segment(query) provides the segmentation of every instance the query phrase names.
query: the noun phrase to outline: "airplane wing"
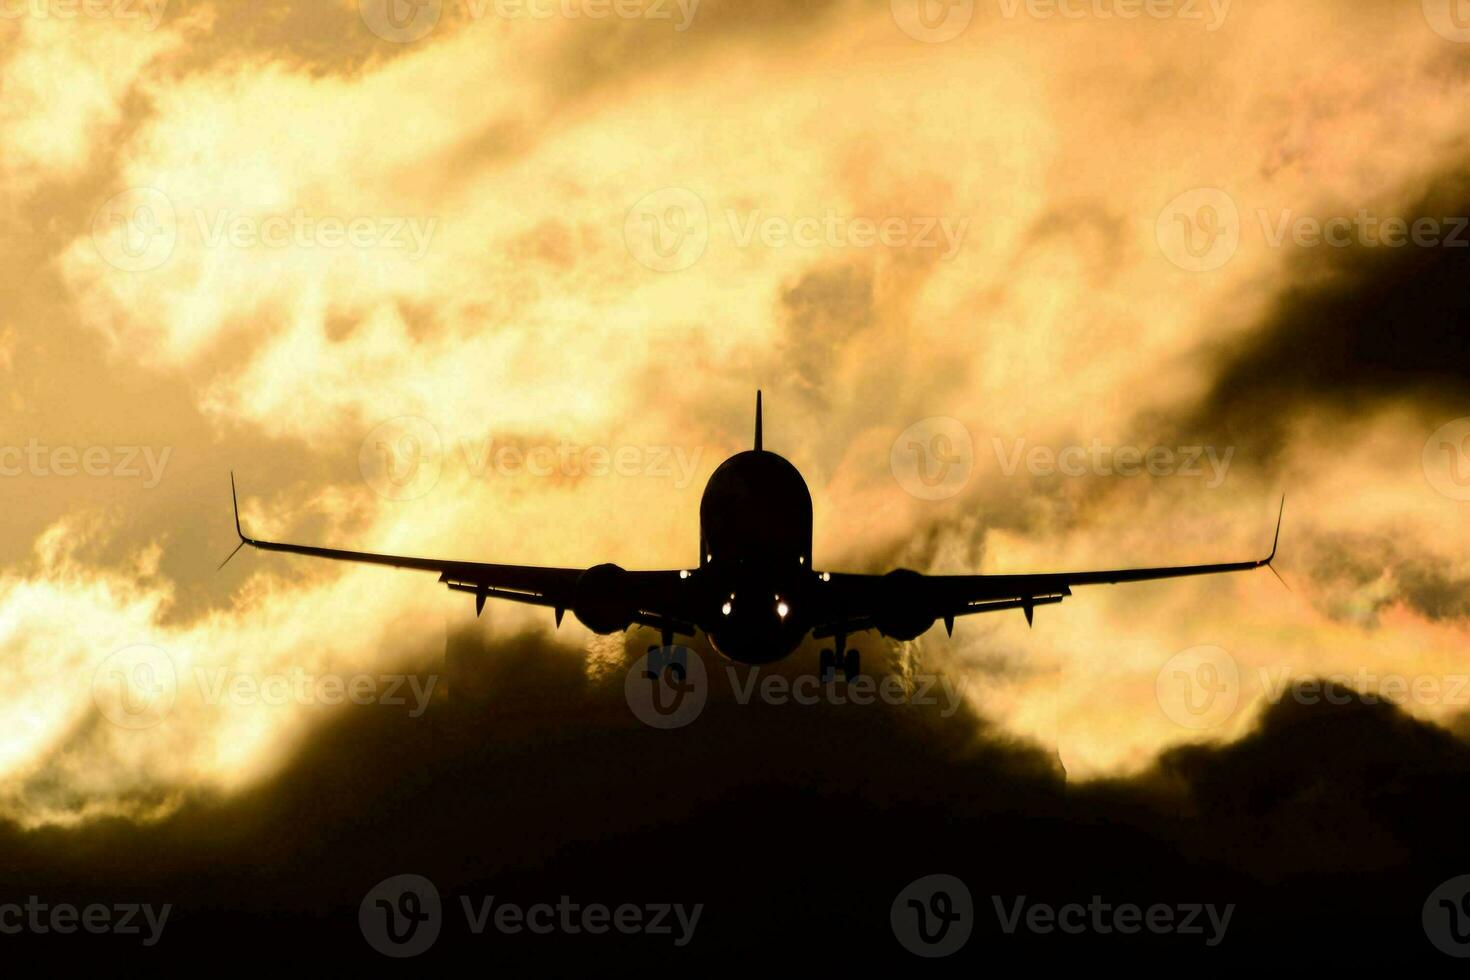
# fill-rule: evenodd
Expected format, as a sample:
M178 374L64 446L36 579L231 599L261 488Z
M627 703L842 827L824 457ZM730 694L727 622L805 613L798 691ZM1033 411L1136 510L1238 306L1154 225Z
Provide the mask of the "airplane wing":
M512 565L402 556L344 550L261 540L246 535L241 525L233 473L231 483L236 528L240 543L221 568L245 547L328 559L439 573L440 581L451 590L475 595L477 616L488 597L553 608L558 626L566 610L573 607L579 595L578 586L589 569ZM678 588L684 577L677 571L625 571L615 568L612 575L598 577L594 587L607 591L606 603L626 606L633 623L683 635L694 635L688 590Z
M1284 505L1283 498L1271 551L1265 558L1237 562L1159 567L1029 574L927 576L904 569L884 575L860 575L831 573L823 575L820 603L822 623L813 632L818 638L882 627L884 620L922 625L942 620L951 632L955 616L1022 608L1030 624L1036 606L1059 603L1071 594L1074 586L1121 583L1252 570L1271 566L1276 554Z

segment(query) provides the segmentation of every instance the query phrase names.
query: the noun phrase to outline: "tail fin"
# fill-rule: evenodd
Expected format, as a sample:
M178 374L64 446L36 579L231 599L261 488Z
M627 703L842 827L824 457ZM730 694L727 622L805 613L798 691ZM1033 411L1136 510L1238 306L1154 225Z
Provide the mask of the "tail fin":
M754 449L759 452L763 450L762 413L762 395L759 389L757 395L755 430L755 442Z

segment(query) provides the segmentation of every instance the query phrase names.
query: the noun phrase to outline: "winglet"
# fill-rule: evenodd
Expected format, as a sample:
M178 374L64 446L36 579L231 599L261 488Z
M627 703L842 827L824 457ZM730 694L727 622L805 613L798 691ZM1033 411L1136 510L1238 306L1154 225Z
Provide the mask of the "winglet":
M1278 515L1278 521L1270 555L1265 559L1263 563L1289 592L1292 591L1289 585L1279 571L1275 569L1273 562L1276 556L1280 533L1285 499L1283 495Z
M243 543L246 539L241 526L238 507L238 500L234 475L232 470L230 475L231 483L232 500L235 524L238 536Z
M1273 562L1277 552L1282 521L1284 514L1284 507L1285 497L1283 494L1278 513L1278 520L1273 541L1273 545L1269 556L1265 559L1264 564L1269 566Z
M755 451L759 452L763 450L762 413L762 393L758 389L757 396L755 431L755 442L754 447Z
M233 471L231 471L231 487L235 524L239 541L237 546L224 561L217 567L217 571L222 569L234 558L236 554L250 542L243 533L240 522L238 507L238 501Z

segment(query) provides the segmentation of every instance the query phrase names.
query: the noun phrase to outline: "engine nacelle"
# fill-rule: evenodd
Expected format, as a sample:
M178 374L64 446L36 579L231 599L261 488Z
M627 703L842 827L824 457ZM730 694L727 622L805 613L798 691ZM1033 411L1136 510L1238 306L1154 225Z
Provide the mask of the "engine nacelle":
M881 634L887 637L904 641L912 640L926 632L934 625L936 617L924 608L921 589L917 584L924 578L920 573L906 569L898 569L886 574L885 598L875 618L875 623Z
M623 632L631 625L637 611L629 592L627 571L614 564L602 564L588 569L579 578L576 586L572 610L577 619L595 634L603 635Z

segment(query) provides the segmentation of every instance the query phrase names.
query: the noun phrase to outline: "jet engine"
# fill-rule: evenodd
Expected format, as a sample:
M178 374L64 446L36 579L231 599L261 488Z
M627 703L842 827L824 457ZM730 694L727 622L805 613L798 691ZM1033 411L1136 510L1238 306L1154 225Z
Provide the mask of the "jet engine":
M920 573L907 569L897 569L884 576L886 583L883 600L875 618L875 624L885 637L906 641L915 639L930 629L934 624L936 617L921 605L920 589L916 586L923 577Z
M577 619L593 632L602 635L624 632L631 624L638 611L628 589L628 573L617 564L602 564L588 569L579 578L576 585L572 610Z

